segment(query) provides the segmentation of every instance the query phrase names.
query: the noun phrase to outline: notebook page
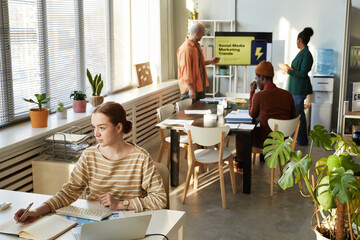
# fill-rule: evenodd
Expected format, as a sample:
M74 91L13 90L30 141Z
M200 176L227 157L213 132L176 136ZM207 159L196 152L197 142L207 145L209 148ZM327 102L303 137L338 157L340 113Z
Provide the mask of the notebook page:
M24 230L27 227L35 223L33 223L29 225L16 224L16 221L13 219L10 220L0 225L0 232L3 233L15 235L18 235L20 231Z
M52 215L50 216L45 216L36 221L35 223L20 232L19 235L21 237L33 239L35 237L39 239L54 239L70 229L76 225L77 223L66 219L66 218L56 215Z

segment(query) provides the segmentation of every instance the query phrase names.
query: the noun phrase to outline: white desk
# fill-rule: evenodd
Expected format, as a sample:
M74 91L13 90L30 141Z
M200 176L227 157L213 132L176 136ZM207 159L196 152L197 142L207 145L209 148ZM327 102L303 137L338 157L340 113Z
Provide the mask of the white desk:
M134 213L133 211L125 211L123 215L129 216L152 213L152 217L149 226L147 230L147 234L156 233L160 233L166 235L170 239L178 234L178 239L183 240L183 228L185 212L172 210L158 210L156 211L150 211L138 213ZM13 202L10 208L4 211L0 211L0 224L5 222L14 217L15 212L21 208L25 208L30 202L34 202L32 207L33 209L41 205L44 201L48 200L51 196L47 195L4 190L0 190L0 202L6 201L7 202ZM93 208L101 207L99 203L80 199L72 204L80 207ZM74 239L70 230L57 239ZM17 237L0 233L0 239L4 240L11 239L17 239ZM153 236L145 239L162 239L162 236Z

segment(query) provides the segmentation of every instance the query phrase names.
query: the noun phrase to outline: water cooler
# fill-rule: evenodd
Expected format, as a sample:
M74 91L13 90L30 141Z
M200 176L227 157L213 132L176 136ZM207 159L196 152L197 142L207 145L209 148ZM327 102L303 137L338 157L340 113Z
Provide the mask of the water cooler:
M323 125L329 132L331 129L331 121L333 97L334 76L332 74L333 70L333 66L334 51L331 49L317 49L316 54L316 66L315 70L317 73L317 75L313 76L312 83L313 92L311 108L311 112L310 129L313 129L315 125Z
M329 132L331 129L331 117L332 113L333 95L334 76L332 75L327 76L321 75L315 75L312 80L313 94L312 99L311 112L310 129L313 129L315 125L323 125Z

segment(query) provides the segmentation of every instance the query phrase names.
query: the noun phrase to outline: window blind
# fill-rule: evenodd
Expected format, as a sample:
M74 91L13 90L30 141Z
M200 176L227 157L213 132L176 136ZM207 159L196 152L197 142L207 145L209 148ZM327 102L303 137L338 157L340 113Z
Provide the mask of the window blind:
M46 93L51 99L49 103L45 105L53 112L59 100L64 102L65 106L71 106L73 101L69 98L71 91L78 90L85 91L88 97L92 94L91 88L86 76L86 67L94 74L101 73L104 84L102 95L130 86L137 82L137 77L132 75L134 61L152 61L153 65L160 57L160 49L150 43L150 34L156 34L158 43L160 26L149 27L149 23L159 23L151 18L159 18L159 11L150 10L150 1L128 0L121 1L103 0L2 0L0 4L0 72L0 128L29 118L29 108L37 108L37 105L26 102L22 98L31 98L35 100L34 93ZM158 56L154 58L152 56L156 51ZM157 71L161 66L156 64Z

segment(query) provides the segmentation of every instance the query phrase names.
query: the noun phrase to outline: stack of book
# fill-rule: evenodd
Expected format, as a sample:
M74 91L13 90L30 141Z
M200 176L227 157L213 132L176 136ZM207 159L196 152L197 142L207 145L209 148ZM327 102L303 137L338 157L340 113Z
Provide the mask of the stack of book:
M248 110L236 110L238 111L233 111L228 114L225 116L226 122L242 122L251 123L252 121L252 119L250 115L249 114Z

